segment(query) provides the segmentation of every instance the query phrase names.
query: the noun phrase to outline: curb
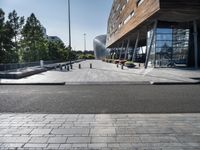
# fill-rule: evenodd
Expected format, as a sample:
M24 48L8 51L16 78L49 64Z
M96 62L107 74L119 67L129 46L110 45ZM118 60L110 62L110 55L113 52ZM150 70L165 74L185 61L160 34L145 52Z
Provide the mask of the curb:
M198 82L150 82L152 86L153 85L199 85L200 83L200 81L196 81Z
M17 74L11 73L5 74L7 73L3 74L0 74L0 78L3 79L19 79L23 78L37 74L42 73L47 71L47 69L35 69L37 70L26 71L28 72L24 72Z
M56 83L0 83L0 85L65 85L65 82L58 82Z
M66 82L65 85L150 85L152 84L148 81L134 82L127 82L121 81L123 82L119 82L115 81L117 82Z

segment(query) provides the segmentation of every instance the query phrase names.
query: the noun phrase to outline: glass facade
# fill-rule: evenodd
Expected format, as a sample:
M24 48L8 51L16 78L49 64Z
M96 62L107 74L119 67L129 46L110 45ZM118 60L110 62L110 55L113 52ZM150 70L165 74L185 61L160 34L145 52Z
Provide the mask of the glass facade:
M148 65L152 67L172 67L178 65L187 65L188 57L189 45L189 41L190 29L186 28L172 28L160 27L158 26L155 31L155 35L153 41L152 47L149 59ZM147 36L147 48L151 47L150 46L153 33L154 30L152 28L148 31Z

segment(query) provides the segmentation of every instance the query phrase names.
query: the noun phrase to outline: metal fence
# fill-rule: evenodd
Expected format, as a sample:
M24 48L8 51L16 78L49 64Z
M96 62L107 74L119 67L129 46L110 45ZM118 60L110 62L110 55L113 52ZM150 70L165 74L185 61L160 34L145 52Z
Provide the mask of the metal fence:
M0 71L4 71L17 69L30 67L39 66L40 66L40 61L36 61L38 62L34 62L20 63L14 63L4 64L0 64ZM44 65L46 65L61 62L58 60L55 60L51 61L44 61Z

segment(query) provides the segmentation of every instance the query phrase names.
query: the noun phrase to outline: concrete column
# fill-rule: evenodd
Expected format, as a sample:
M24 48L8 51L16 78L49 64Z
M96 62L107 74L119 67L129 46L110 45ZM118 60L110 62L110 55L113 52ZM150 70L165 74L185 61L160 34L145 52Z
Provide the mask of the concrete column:
M138 46L140 36L140 32L138 30L137 37L135 44L134 51L132 57L132 61L136 61L135 60L136 51Z
M121 57L124 45L124 40L122 43L122 47L121 47L119 61L121 58Z
M154 39L157 26L158 21L156 20L154 24L153 33L151 37L150 45L148 49L147 47L147 54L145 64L145 70L148 66L148 63L151 51ZM148 46L148 45L147 44L147 46Z
M198 66L198 37L197 24L195 19L193 22L194 34L193 32L194 40L194 51L195 57L194 55L195 59L195 67L197 70Z
M126 60L127 59L127 55L130 43L130 39L128 39L127 47L126 48L125 55L124 59Z

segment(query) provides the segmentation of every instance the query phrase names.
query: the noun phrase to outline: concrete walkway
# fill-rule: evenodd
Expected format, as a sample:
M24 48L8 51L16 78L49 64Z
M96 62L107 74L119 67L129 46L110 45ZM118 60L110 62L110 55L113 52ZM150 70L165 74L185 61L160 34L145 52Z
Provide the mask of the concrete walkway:
M76 149L84 150L85 149L106 150L172 150L196 150L200 149L200 114L126 114L106 114L92 115L79 114L67 115L29 114L0 114L0 150L9 149L13 149L17 148L22 149Z
M200 70L172 69L151 69L153 68L145 69L129 69L125 67L123 71L120 67L118 69L115 64L111 64L107 63L97 60L87 60L89 61L84 61L80 63L81 65L81 69L78 69L78 63L74 65L72 70L68 71L65 70L61 71L59 69L46 72L29 77L17 80L8 80L4 79L0 80L0 83L47 83L66 82L66 84L84 83L88 83L115 82L151 82L169 82L178 83L182 82L191 83L195 83L199 81L191 78L195 78L200 79ZM92 63L94 69L90 69L90 63Z

